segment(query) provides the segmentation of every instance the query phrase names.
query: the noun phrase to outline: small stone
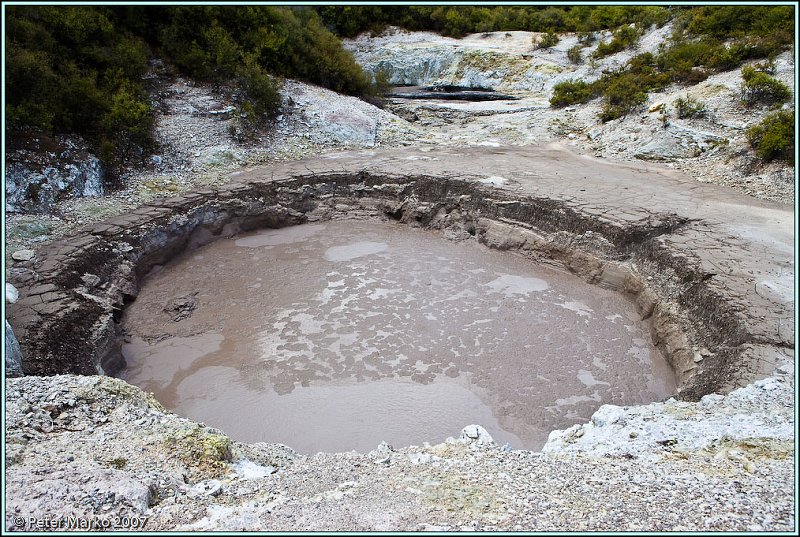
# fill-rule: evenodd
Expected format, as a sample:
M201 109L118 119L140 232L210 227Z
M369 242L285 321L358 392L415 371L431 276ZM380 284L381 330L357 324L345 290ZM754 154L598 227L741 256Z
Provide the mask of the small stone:
M24 250L19 250L12 253L12 259L19 261L29 261L35 257L35 251L27 249L22 249Z
M412 464L424 464L429 463L432 459L432 455L427 453L409 453L408 457Z
M10 283L5 283L6 299L6 303L15 303L19 298L19 293L17 289Z
M101 280L99 276L89 273L85 273L81 278L87 288L93 288L100 284Z
M190 493L196 496L206 495L207 496L219 496L222 491L222 484L220 481L213 479L198 482L191 490Z
M495 443L493 439L486 429L481 426L476 424L472 424L462 429L459 438L459 442L466 444L485 445L494 445Z

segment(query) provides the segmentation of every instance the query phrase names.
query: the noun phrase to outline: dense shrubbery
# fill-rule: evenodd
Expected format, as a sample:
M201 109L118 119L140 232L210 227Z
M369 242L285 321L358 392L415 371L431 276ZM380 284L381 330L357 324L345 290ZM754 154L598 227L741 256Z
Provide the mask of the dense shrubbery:
M115 7L49 6L10 6L6 12L6 114L9 133L29 126L53 133L76 133L85 136L107 165L116 165L147 154L153 145L153 115L142 78L153 48L189 76L240 89L240 115L251 125L275 112L280 104L277 77L292 77L316 83L342 93L368 97L376 91L371 81L341 44L322 24L315 10L264 6L119 6Z
M379 91L328 29L348 37L365 30L378 31L391 23L412 30L431 30L456 37L472 32L522 30L545 33L552 41L558 32L579 31L580 44L589 45L596 30L615 29L613 41L598 47L600 56L634 44L643 28L675 19L672 43L657 55L643 54L591 84L573 82L555 86L552 102L556 107L604 96L603 119L620 117L642 103L648 91L664 87L668 82L696 83L715 70L734 69L747 60L770 57L794 45L793 6L719 6L666 8L658 6L324 6L311 9L264 6L10 6L6 12L6 127L11 131L31 127L51 132L80 134L87 138L110 165L145 154L151 148L153 116L142 79L152 49L189 75L225 86L235 85L240 96L240 116L252 124L274 112L279 105L278 77L295 77L345 93L367 97ZM746 84L744 95L747 101L780 102L786 92L767 75L757 71ZM570 60L579 62L580 50L570 50Z
M793 35L793 23L794 19L793 6L730 6L707 6L692 9L687 12L688 16L686 28L689 33L696 35L707 35L714 38L722 39L748 37L771 37L781 42L790 42Z
M747 129L746 134L748 140L760 158L767 160L780 159L794 161L795 128L795 115L794 110L781 110L767 116L758 124Z
M550 104L555 107L560 107L587 102L595 96L595 89L593 85L579 80L572 80L556 84L553 88L553 93L550 100Z
M748 66L741 69L743 81L741 88L741 100L750 107L758 103L765 104L771 104L782 103L789 99L791 95L791 91L787 85L763 72Z
M588 32L613 28L634 23L644 28L655 24L663 25L670 17L669 9L657 6L497 6L490 7L482 6L326 6L317 8L324 22L338 35L352 37L364 31L380 32L388 25L399 26L409 30L428 30L455 37L461 37L469 33L516 30L536 32Z
M604 122L621 117L637 106L645 102L647 98L647 86L642 85L639 78L636 73L629 71L610 78L603 89L604 105L599 118Z
M107 160L131 158L152 144L151 130L153 118L140 78L147 68L148 50L144 40L114 25L113 16L106 10L88 7L14 6L6 10L6 126L11 131L28 127L50 132L77 132L86 136L98 149L102 148Z

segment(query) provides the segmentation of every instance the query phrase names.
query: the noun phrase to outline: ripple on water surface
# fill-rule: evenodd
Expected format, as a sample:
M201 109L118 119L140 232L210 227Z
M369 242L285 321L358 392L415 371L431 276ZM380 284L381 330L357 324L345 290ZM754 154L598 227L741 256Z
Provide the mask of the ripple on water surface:
M146 279L137 299L126 311L122 324L130 337L122 349L129 366L122 377L154 394L168 409L219 428L237 440L279 442L305 452L373 449L382 439L397 446L442 441L472 422L485 426L497 441L517 448L540 449L550 430L586 420L602 403L635 404L662 399L674 391L674 376L660 354L651 346L648 332L632 305L615 293L586 284L574 277L532 263L509 253L491 251L473 242L453 243L430 231L411 229L400 224L340 221L256 232L214 243L183 256Z

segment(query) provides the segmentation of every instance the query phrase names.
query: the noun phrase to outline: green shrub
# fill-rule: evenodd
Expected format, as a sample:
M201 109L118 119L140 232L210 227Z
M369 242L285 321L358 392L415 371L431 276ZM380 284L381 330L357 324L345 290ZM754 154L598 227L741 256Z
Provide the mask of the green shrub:
M711 40L704 39L696 41L677 41L667 48L658 54L656 62L659 68L664 71L669 71L675 69L675 66L683 64L693 67L707 64L709 60L714 54L721 44Z
M12 131L32 127L51 133L79 134L85 137L108 166L116 166L153 148L153 115L143 82L151 47L183 73L205 81L213 81L240 94L240 116L256 122L274 113L280 104L277 78L288 76L325 86L335 91L360 96L374 95L377 89L339 40L323 26L315 10L269 6L36 6L10 6L6 13L6 128Z
M575 45L568 50L567 55L568 59L573 63L578 64L582 63L583 59L581 49L583 48L579 45Z
M795 127L795 115L794 110L782 110L766 116L760 123L747 129L746 134L747 139L756 152L757 156L767 161L775 159L794 161Z
M680 97L674 101L674 103L678 117L682 119L703 117L706 112L705 104L689 96L685 98Z
M589 102L594 95L594 90L592 85L580 80L572 80L556 84L553 88L553 93L550 99L551 106L556 107L563 107L573 104Z
M534 38L535 47L538 49L550 48L556 45L560 40L559 36L555 32L549 31L543 35Z
M732 6L706 6L694 9L688 12L690 18L687 28L690 33L697 35L707 35L721 39L740 37L746 35L769 36L782 29L793 29L794 15L792 6L746 6L742 5Z
M153 114L149 104L139 92L134 88L124 85L112 96L110 109L103 115L101 122L106 132L113 133L115 138L120 142L120 147L126 154L135 147L145 147L149 142L154 120Z
M263 116L269 117L275 115L280 107L281 101L279 88L280 84L260 66L251 62L241 67L239 71L239 85L243 89L247 99L252 104L252 113L259 118Z
M596 58L601 58L621 51L635 45L641 35L641 31L637 27L625 25L614 31L612 40L607 43L600 43L592 56Z
M737 67L747 60L760 58L764 58L777 51L771 45L764 42L750 39L734 42L727 46L722 45L716 50L714 55L709 59L709 65L714 68L720 70L729 70Z
M618 71L606 73L598 80L590 84L582 81L573 80L555 84L550 101L551 106L558 107L578 103L584 103L599 95L604 96L604 105L599 117L604 122L621 117L646 101L648 91L663 89L670 81L669 75L658 71L655 57L650 53L643 53L632 58L624 68Z
M743 102L749 106L759 103L768 104L783 103L791 97L791 91L787 85L763 72L757 70L748 66L741 69L743 81L741 88L741 98Z
M601 121L605 122L622 117L639 105L643 104L647 99L647 88L641 84L637 76L633 73L628 72L619 74L611 79L603 90L604 104L600 114Z
M86 139L108 166L142 154L144 148L152 146L152 115L141 78L146 71L149 49L142 39L121 28L115 27L113 13L106 8L83 6L10 6L6 12L6 96L7 132L12 133L30 126L49 134L62 133L79 134Z

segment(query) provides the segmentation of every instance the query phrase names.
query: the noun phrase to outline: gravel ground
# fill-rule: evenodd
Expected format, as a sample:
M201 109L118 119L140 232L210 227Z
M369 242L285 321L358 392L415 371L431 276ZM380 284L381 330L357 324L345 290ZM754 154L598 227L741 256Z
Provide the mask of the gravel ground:
M6 529L23 529L35 517L73 516L128 524L141 520L146 530L353 530L698 531L790 531L795 523L792 407L777 411L791 428L766 428L754 437L744 428L721 428L708 409L719 404L735 414L776 422L774 401L786 401L794 389L793 375L783 371L763 383L693 405L674 401L637 408L602 407L585 428L606 429L604 442L583 441L578 449L562 446L564 434L554 431L544 453L501 449L480 427L472 426L440 444L394 449L384 443L368 454L351 453L302 455L280 445L230 443L222 433L171 414L142 391L114 378L69 376L7 379L6 458ZM683 429L676 435L668 420L679 421ZM653 430L655 441L640 440ZM636 439L631 428L644 432Z

